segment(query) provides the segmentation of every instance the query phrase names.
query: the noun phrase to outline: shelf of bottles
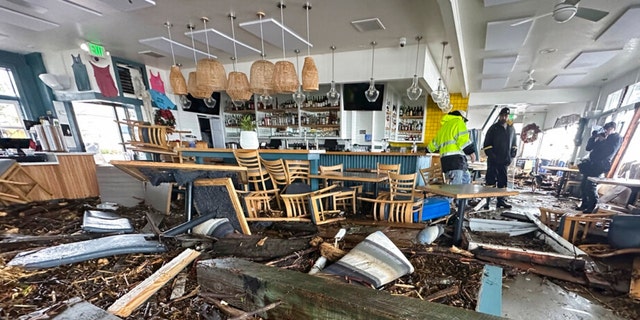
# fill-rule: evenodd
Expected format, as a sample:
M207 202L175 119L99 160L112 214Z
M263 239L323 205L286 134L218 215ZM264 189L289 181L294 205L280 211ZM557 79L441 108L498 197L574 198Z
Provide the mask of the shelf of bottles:
M397 118L396 132L395 139L391 139L396 142L422 142L424 133L424 118L425 114L424 110L424 106L418 106L400 105L397 111L398 119Z
M328 132L325 134L339 135L340 121L340 105L331 105L325 95L313 95L308 97L301 105L300 124L303 127L314 129L319 129L318 131Z
M229 100L227 100L224 107L224 114L225 124L226 128L238 129L236 131L240 129L239 125L243 117L248 116L252 118L255 122L255 105L253 100L246 101L240 105L235 105ZM228 136L235 136L240 134L235 132L233 133L228 133Z

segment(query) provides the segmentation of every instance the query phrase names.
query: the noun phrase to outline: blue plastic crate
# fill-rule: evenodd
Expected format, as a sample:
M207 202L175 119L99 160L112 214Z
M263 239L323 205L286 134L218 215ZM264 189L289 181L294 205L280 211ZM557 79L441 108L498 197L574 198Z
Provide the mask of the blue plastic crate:
M424 204L422 214L419 220L418 214L414 212L413 221L418 222L430 220L442 217L450 214L450 204L448 199L444 198L432 197L424 200Z

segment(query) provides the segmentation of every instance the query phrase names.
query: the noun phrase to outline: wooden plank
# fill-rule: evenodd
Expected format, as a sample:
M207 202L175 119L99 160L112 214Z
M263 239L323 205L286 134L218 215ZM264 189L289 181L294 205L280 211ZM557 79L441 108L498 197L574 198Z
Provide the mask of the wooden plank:
M479 198L494 197L499 197L514 196L519 194L518 191L502 188L496 188L470 184L454 185L445 184L441 185L434 185L416 186L416 190L428 192L457 199Z
M640 300L640 257L635 257L633 261L631 279L629 294L630 297L636 300Z
M77 199L89 197L96 197L100 195L97 178L96 169L96 165L92 154L69 154L57 154L59 165L57 168L57 175L58 183L63 185L64 194L64 198L71 199Z
M242 310L256 310L278 301L283 301L278 307L260 314L261 318L278 319L437 319L498 319L498 317L479 313L473 311L402 296L395 296L383 291L374 290L364 286L344 283L333 278L313 276L306 274L262 265L239 259L229 258L200 261L197 267L198 282L203 290L218 294L226 294L225 301Z
M179 273L183 269L195 259L200 256L200 252L190 249L186 250L159 269L153 274L127 293L114 302L107 310L116 316L127 317L138 307L142 304L152 295L160 289L165 284Z
M309 247L310 238L284 239L272 238L256 236L251 237L233 238L222 238L215 242L211 251L213 257L225 257L232 256L240 258L244 258L256 261L263 261L270 260L291 254L291 253L303 250Z
M497 316L502 316L502 268L488 264L484 266L481 286L478 295L478 302L476 307L476 311Z

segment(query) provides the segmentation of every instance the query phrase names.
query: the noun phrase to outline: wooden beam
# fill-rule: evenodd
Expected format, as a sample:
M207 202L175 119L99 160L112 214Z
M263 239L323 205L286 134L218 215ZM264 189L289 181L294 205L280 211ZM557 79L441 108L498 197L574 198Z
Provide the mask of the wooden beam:
M127 317L138 307L170 280L195 259L200 256L200 252L190 249L186 250L159 269L153 274L127 293L114 302L107 310L111 313L121 317Z
M626 131L622 141L621 146L618 151L614 157L610 171L607 173L607 177L610 178L614 175L624 155L625 154L636 131L640 120L640 104L636 103L634 115L629 123L629 127Z
M273 309L259 314L262 318L277 319L436 319L499 319L495 317L473 311L402 296L395 296L385 292L358 285L344 283L333 278L312 276L307 274L267 266L235 258L199 261L197 268L198 282L204 290L217 294L224 294L232 296L224 300L242 310L256 310L278 301L283 303Z
M221 238L213 244L212 252L211 253L213 257L225 257L232 256L257 261L265 261L270 260L288 255L294 252L300 251L309 248L310 237L305 238L291 239L266 238L258 236L251 236L249 237L227 238Z

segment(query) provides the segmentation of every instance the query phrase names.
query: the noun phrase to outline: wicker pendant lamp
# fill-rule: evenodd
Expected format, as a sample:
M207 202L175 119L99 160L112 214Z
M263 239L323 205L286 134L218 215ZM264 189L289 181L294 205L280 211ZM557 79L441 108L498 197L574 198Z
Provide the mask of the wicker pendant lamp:
M302 89L305 91L315 91L319 90L319 77L317 68L313 59L310 54L310 48L309 25L309 12L312 8L310 3L307 2L303 7L305 9L306 13L307 39L307 57L305 57L304 63L302 71Z
M188 78L187 87L188 93L195 98L200 99L206 99L212 96L213 91L209 87L198 84L197 77L197 72L190 72ZM191 32L192 48L193 53L194 57L194 62L197 66L197 59L194 38L192 33L195 28L194 24L188 24L187 27Z
M262 23L262 19L266 14L263 12L258 12L257 14L260 20L261 57L261 58L253 63L250 70L250 88L253 93L260 95L259 100L265 104L272 104L273 98L269 95L274 92L273 75L276 66L271 62L265 59L266 55L264 48L263 30Z
M226 72L223 65L215 59L210 58L210 51L208 38L207 25L209 18L203 16L201 19L204 25L207 50L208 57L205 58L198 61L196 66L197 82L198 86L205 87L213 92L225 91L227 85L227 81Z
M173 64L170 70L170 84L175 95L187 95L187 85L184 77L179 67L176 62L174 53L173 46L172 38L170 30L173 25L168 21L163 24L167 29L170 42L171 54L172 54Z
M237 51L235 39L234 19L236 18L233 12L228 15L231 22L232 35L234 48L234 57L232 57L233 67L234 71L229 73L228 82L228 86L226 92L230 97L232 101L236 102L249 100L252 95L249 82L246 74L241 72L237 72Z
M284 29L282 29L282 41L283 57L283 61L278 61L275 65L274 78L274 89L276 93L293 93L297 90L299 86L299 82L295 68L292 62L286 61L286 53L284 37ZM280 2L278 5L280 9L281 17L281 23L284 27L284 18L283 11L286 7L284 3Z

